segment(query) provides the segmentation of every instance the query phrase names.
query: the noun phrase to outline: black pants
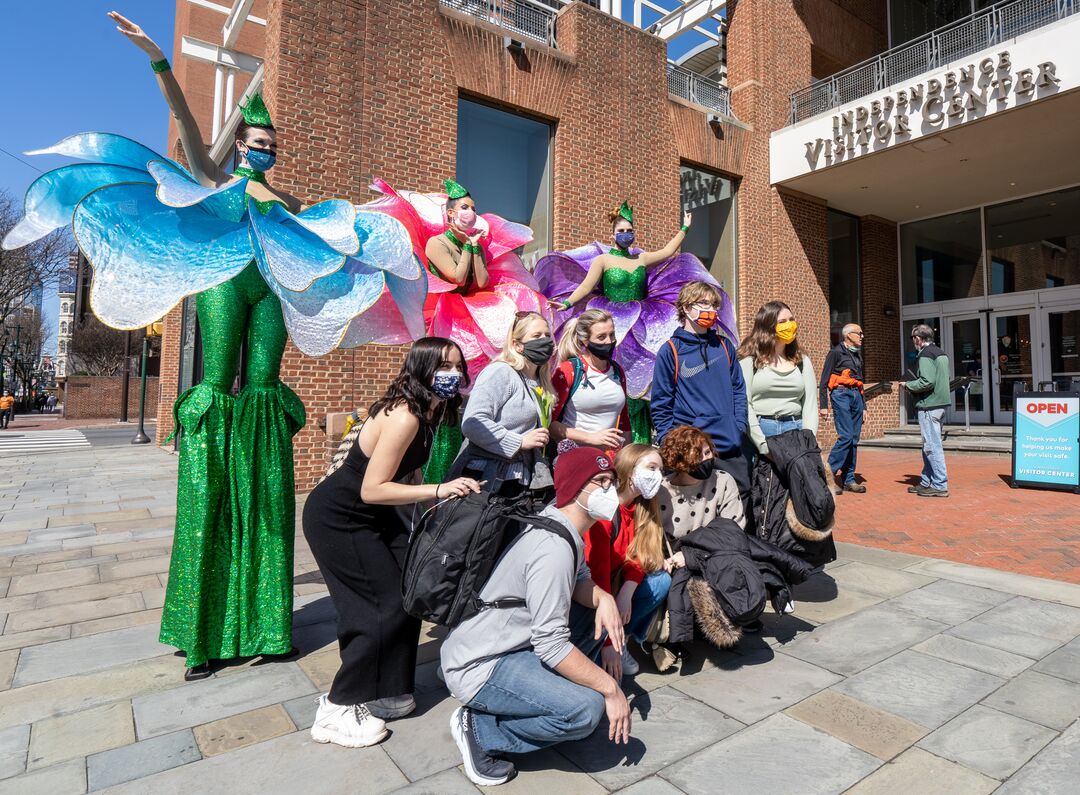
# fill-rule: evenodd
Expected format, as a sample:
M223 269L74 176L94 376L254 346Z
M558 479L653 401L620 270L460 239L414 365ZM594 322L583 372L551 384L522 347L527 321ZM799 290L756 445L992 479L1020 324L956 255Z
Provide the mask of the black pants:
M718 456L714 460L714 468L725 472L732 476L737 486L744 509L744 515L749 523L752 514L751 501L751 482L749 461L741 449Z
M350 705L413 693L417 652L421 621L403 612L400 586L401 572L409 537L399 522L387 522L382 531L361 525L350 531L328 527L305 514L304 533L327 586L337 613L337 632L342 663L329 692L329 702L338 705Z

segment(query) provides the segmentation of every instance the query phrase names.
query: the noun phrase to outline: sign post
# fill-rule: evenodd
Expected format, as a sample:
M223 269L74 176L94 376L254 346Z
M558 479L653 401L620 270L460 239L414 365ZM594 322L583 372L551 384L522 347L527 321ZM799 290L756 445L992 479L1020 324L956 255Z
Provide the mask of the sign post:
M1015 395L1012 459L1012 486L1063 489L1080 492L1080 392L1023 392Z

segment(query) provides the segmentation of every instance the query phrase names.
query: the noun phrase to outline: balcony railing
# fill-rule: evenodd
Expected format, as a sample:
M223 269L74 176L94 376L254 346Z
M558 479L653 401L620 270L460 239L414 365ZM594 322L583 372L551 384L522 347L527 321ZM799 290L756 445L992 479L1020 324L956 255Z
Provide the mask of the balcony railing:
M790 124L794 124L995 45L1080 12L1080 0L1006 0L889 50L815 84L795 92L790 97Z
M730 90L716 81L704 77L676 64L668 63L667 68L668 93L716 111L727 116L731 116L730 97Z
M556 47L555 28L558 0L554 3L541 0L439 0L442 5L498 26L506 31L508 35L540 42L551 47Z

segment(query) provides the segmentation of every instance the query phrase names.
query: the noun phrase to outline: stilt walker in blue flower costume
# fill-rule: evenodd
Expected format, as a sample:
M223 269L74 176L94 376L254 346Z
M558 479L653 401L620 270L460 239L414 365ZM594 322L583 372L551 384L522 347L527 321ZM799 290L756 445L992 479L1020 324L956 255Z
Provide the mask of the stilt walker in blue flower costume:
M126 330L148 325L193 293L202 336L204 380L181 395L173 408L180 441L176 529L159 640L185 651L188 680L210 675L209 660L290 654L295 513L292 437L306 422L302 401L280 381L280 364L288 335L309 356L368 342L399 343L422 337L426 281L404 226L381 213L360 212L345 200L327 200L302 210L300 200L270 186L265 175L276 161L276 133L262 99L255 93L242 109L244 121L235 137L240 166L229 175L211 161L192 114L161 50L138 26L114 12L119 31L146 53L177 124L191 172L129 139L102 133L78 134L45 151L91 162L61 167L42 176L27 190L24 218L3 241L6 248L15 248L70 222L78 244L94 268L91 308L107 325ZM244 341L248 347L244 387L236 397L231 394Z

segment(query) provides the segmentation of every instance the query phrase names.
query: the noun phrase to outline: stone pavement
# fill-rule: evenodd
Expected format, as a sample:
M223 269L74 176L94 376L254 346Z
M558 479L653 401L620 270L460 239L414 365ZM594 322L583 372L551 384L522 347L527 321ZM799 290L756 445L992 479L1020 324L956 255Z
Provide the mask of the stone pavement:
M841 543L841 559L800 589L796 617L766 616L766 632L725 653L698 647L676 672L660 676L647 664L628 688L635 715L630 746L612 746L603 730L587 740L522 758L518 777L500 793L840 793L1075 793L1080 766L1080 586L928 558ZM156 642L173 520L176 459L160 449L117 447L3 461L0 490L0 793L61 795L105 790L121 793L476 793L465 778L446 723L454 704L434 675L439 632L426 626L419 657L417 714L391 724L393 734L383 745L358 751L316 744L307 736L317 694L325 689L337 666L333 610L301 536L297 551L295 639L304 656L289 663L242 662L198 683L182 683L183 660Z
M922 466L920 450L859 449L859 473L868 490L864 495L846 493L837 500L843 538L856 543L1080 584L1080 497L1070 492L1035 489L1014 489L1009 486L1010 457L1006 455L945 453L951 486L949 498L923 498L906 492L907 486L916 483Z

